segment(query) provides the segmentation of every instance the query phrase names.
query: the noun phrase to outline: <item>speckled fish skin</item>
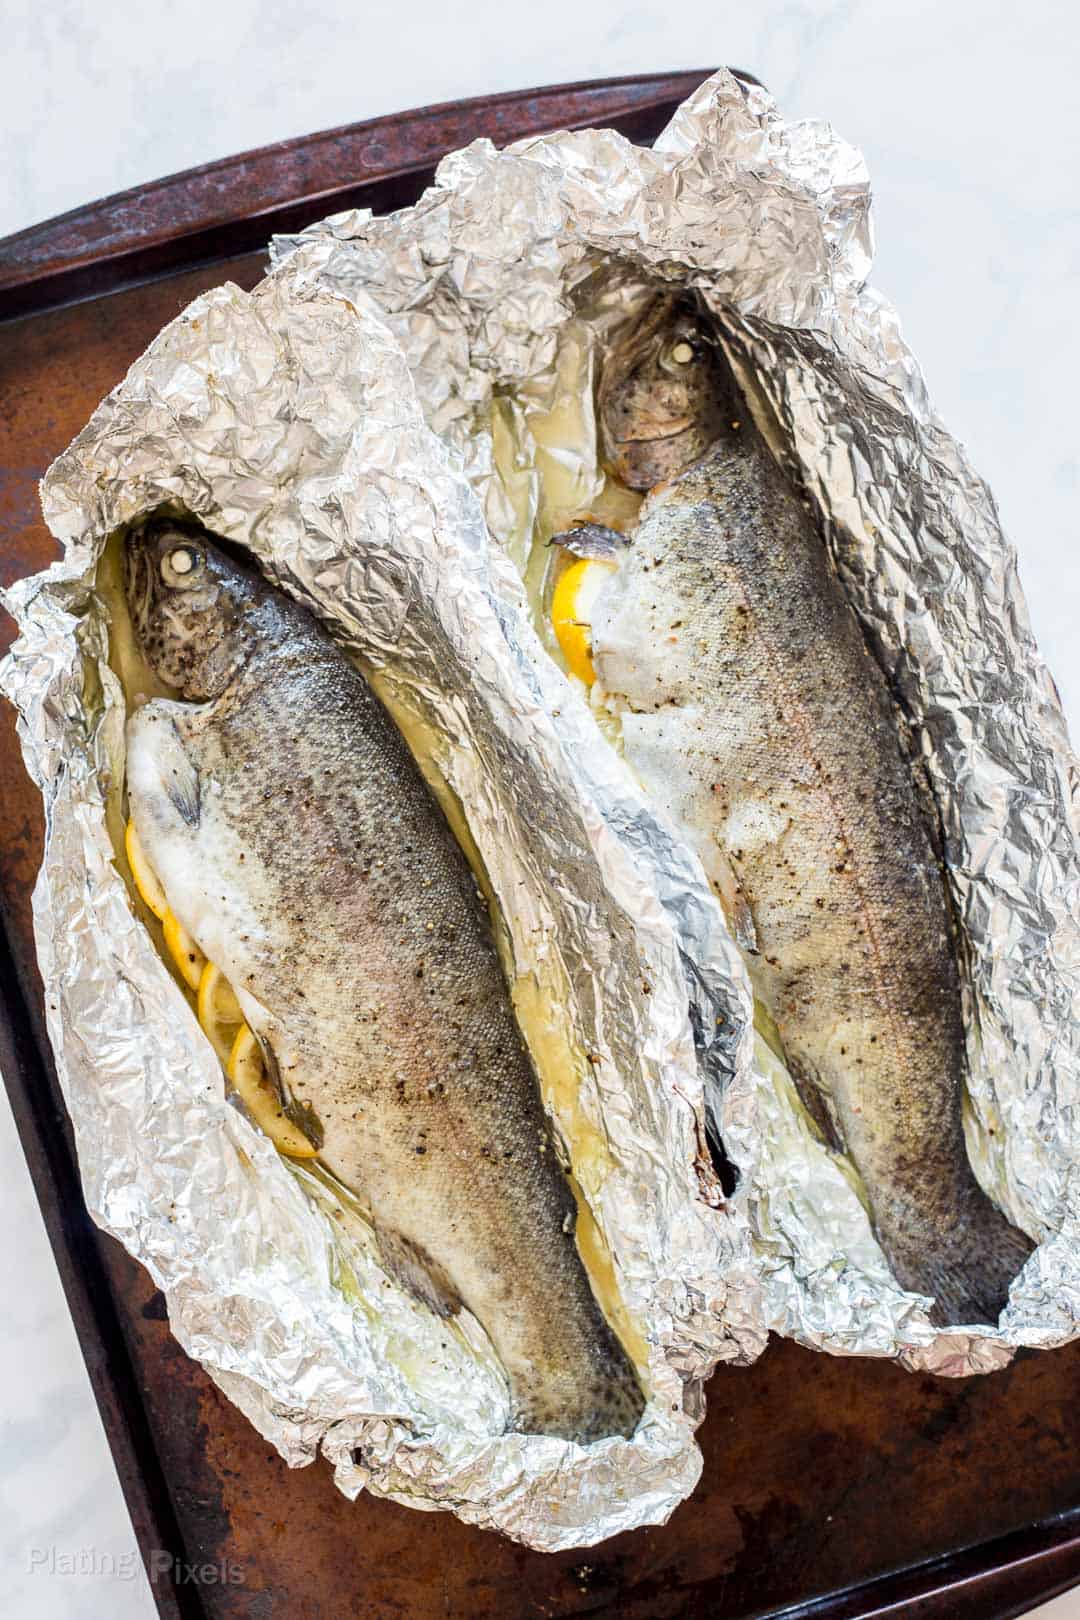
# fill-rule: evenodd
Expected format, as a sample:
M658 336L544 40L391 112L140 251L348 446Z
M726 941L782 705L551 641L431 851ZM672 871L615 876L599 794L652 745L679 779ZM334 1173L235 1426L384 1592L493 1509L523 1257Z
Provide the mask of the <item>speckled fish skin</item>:
M655 796L701 836L706 865L732 910L749 910L748 966L754 989L779 1027L787 1059L811 1110L846 1148L864 1180L876 1234L900 1284L933 1297L939 1324L994 1323L1032 1246L983 1193L969 1167L961 1121L965 1047L955 949L932 803L902 749L898 715L809 512L758 434L727 366L692 310L663 297L606 366L598 399L606 457L613 471L638 489L651 487L629 550L593 613L593 659L602 688L624 700L626 754ZM687 425L713 420L708 449Z
M128 790L137 833L179 919L237 989L243 1009L293 1100L313 1108L323 1129L323 1162L368 1206L389 1258L422 1257L426 1274L470 1308L494 1343L510 1381L516 1428L584 1441L632 1432L644 1406L635 1372L595 1301L574 1240L574 1198L560 1166L472 872L396 728L366 682L309 615L226 554L200 529L159 519L129 537L126 555L127 597L136 634L152 668L190 702L153 701L136 712L128 724Z

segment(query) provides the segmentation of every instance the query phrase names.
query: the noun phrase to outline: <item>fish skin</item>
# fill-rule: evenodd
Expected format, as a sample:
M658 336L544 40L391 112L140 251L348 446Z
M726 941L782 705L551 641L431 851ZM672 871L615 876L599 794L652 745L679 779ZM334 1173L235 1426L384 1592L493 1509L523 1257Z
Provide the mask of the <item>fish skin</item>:
M307 613L236 563L197 529L161 520L129 538L126 596L137 636L156 673L198 702L151 701L128 722L128 790L138 836L180 921L233 984L245 1014L293 1101L312 1107L322 1128L321 1160L369 1207L389 1264L404 1255L418 1261L438 1292L462 1300L489 1334L509 1378L516 1428L581 1441L632 1433L645 1404L635 1372L594 1298L574 1238L575 1210L494 948L489 920L469 866L398 731L366 682ZM184 547L200 559L188 575L164 577Z
M737 928L755 993L774 1018L799 1090L835 1145L845 1146L866 1185L874 1231L900 1284L934 1298L934 1318L942 1325L996 1323L1013 1278L1034 1247L982 1192L968 1163L961 1118L965 1049L956 949L932 810L901 747L899 717L810 514L763 442L720 355L703 340L672 416L682 424L714 387L727 404L723 425L704 454L681 462L671 434L661 434L652 454L643 450L627 401L646 399L671 324L688 320L684 305L662 299L666 312L650 311L648 343L634 337L601 384L599 410L609 466L624 476L656 472L655 454L664 455L665 485L647 496L630 549L593 609L592 648L599 684L629 706L622 723L627 758L660 803L700 836L704 862L730 913L747 910L751 930Z

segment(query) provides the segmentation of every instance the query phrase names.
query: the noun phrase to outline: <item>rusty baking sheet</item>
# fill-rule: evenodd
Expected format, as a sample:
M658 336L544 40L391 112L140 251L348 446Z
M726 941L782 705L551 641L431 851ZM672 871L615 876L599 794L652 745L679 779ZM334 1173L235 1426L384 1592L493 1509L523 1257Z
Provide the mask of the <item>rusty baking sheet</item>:
M41 852L40 800L22 770L10 709L0 715L0 1062L77 1329L161 1615L180 1620L339 1620L343 1616L531 1620L593 1615L640 1620L797 1616L1004 1620L1080 1580L1080 1342L1053 1352L1021 1354L1007 1370L987 1378L940 1382L885 1363L831 1358L777 1341L752 1369L720 1369L709 1385L702 1484L665 1526L624 1535L586 1553L541 1555L440 1514L423 1514L365 1496L350 1505L321 1464L291 1472L174 1342L150 1279L85 1213L66 1119L51 1067L31 934L30 895ZM557 127L609 124L647 142L705 75L703 71L561 86L431 108L286 143L129 192L0 241L0 583L44 567L57 553L37 507L37 480L158 330L199 292L228 278L249 289L264 272L263 244L273 230L294 229L340 206L394 207L416 200L441 154L481 134L501 143ZM8 646L14 627L2 617L0 648ZM214 1580L185 1578L196 1567L216 1571Z

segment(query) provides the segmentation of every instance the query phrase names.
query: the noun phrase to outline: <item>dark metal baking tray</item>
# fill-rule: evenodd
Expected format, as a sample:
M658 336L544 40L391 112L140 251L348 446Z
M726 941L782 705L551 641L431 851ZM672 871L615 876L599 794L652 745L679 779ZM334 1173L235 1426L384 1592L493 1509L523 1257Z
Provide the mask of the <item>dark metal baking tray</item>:
M1011 1368L987 1378L941 1381L876 1361L831 1358L776 1341L753 1369L721 1369L709 1384L702 1483L666 1526L621 1536L589 1552L542 1556L441 1514L422 1514L365 1496L351 1505L333 1487L325 1464L291 1472L170 1337L161 1297L140 1267L87 1219L69 1129L52 1069L31 934L30 895L43 839L39 798L23 772L9 708L0 713L0 1063L143 1556L152 1570L161 1615L209 1620L337 1620L343 1616L533 1620L589 1615L645 1620L764 1616L912 1616L1002 1620L1080 1580L1080 1347L1019 1356ZM424 109L282 144L139 188L0 241L0 582L43 567L57 551L40 518L36 481L162 325L204 288L228 279L250 288L264 271L262 247L273 230L294 229L337 208L365 204L381 211L415 200L441 154L483 134L502 144L550 128L607 125L648 142L704 73L693 72L560 86Z

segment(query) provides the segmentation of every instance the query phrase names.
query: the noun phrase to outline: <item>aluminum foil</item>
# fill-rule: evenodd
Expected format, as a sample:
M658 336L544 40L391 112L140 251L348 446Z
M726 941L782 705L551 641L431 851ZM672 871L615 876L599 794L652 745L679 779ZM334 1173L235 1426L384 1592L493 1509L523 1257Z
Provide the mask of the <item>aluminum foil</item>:
M692 1434L703 1413L701 1385L718 1360L752 1360L766 1339L742 1218L724 1201L705 1146L703 1076L734 1072L742 1029L716 1023L739 998L737 963L711 909L698 904L694 863L651 813L613 754L594 751L595 727L529 629L517 575L490 544L479 501L453 458L424 423L406 363L384 322L284 270L250 294L228 284L198 299L162 332L47 475L42 492L45 518L65 549L63 560L9 593L22 633L2 673L19 718L27 765L43 792L48 837L33 907L47 1015L91 1214L144 1264L166 1296L172 1332L292 1465L325 1453L347 1495L365 1488L423 1509L444 1508L546 1550L573 1547L664 1517L694 1487L702 1464ZM106 803L123 779L124 694L106 661L108 628L94 569L110 534L170 502L252 551L268 574L329 624L399 712L434 738L424 760L464 815L499 909L506 962L537 1050L542 1086L595 1239L606 1305L614 1298L645 1378L649 1404L635 1437L581 1447L554 1438L507 1433L508 1389L484 1333L466 1313L447 1325L383 1274L367 1231L323 1180L283 1159L227 1098L219 1062L132 907L106 826ZM687 959L710 963L687 986Z
M146 1265L166 1296L175 1335L293 1465L327 1454L340 1487L456 1513L545 1549L568 1548L665 1517L697 1480L701 1385L716 1362L752 1360L769 1326L834 1352L891 1355L944 1373L990 1370L1018 1344L1055 1344L1074 1335L1079 1293L1076 1253L1077 848L1071 798L1075 774L1052 686L1036 655L991 498L935 417L891 309L864 285L870 262L868 187L861 158L822 124L785 125L765 94L721 73L689 101L651 152L604 131L551 136L499 152L481 142L447 160L421 203L387 219L345 214L278 246L276 271L250 295L229 285L203 296L166 328L45 479L42 504L64 560L7 595L22 634L2 672L46 811L47 845L34 910L49 1024L92 1215ZM465 1317L449 1335L383 1274L362 1230L342 1224L333 1189L283 1161L226 1097L217 1060L131 907L105 827L105 802L123 773L123 697L105 661L107 627L93 572L110 533L168 501L251 549L269 575L319 614L393 702L428 727L432 766L463 811L498 905L511 977L570 1045L562 1083L547 1073L544 1092L647 1372L650 1406L637 1436L584 1448L505 1432L507 1391L481 1329ZM568 350L601 342L606 321L652 279L695 286L718 312L777 449L797 461L824 519L843 579L914 720L946 821L950 875L968 941L972 1149L981 1175L1040 1243L996 1332L935 1332L920 1301L892 1284L850 1180L808 1132L785 1071L754 1034L746 974L689 843L650 808L580 692L573 691L537 637L518 569L544 495L535 413L557 398ZM703 1139L706 1100L741 1179L724 1201ZM599 479L588 430L567 459L582 491ZM512 446L513 477L498 457L490 410L497 399Z
M520 566L543 498L543 454L529 428L537 410L560 404L567 352L583 348L587 423L567 450L584 511L599 482L587 382L605 333L650 283L693 287L715 313L753 409L777 454L792 463L816 503L839 573L875 651L894 681L941 806L952 895L965 940L965 1007L969 1037L968 1145L979 1179L1040 1245L1014 1285L998 1329L936 1331L922 1299L896 1286L872 1233L850 1171L819 1144L797 1103L790 1077L763 1041L737 1038L735 1084L712 1072L710 1098L727 1149L744 1177L734 1212L747 1215L768 1326L827 1351L895 1356L910 1366L959 1375L1003 1366L1017 1345L1049 1346L1075 1337L1080 1294L1077 1186L1080 951L1075 767L1055 690L1034 646L1014 562L989 491L933 412L917 362L902 340L896 311L866 283L872 260L869 182L862 156L822 122L785 123L767 93L720 72L684 105L651 151L609 132L560 133L498 151L482 140L442 162L434 185L415 207L383 219L350 211L274 244L273 260L299 279L382 314L407 360L426 419L462 466L484 504L490 533ZM511 424L513 459L500 463L492 430L493 404ZM732 1032L743 1033L748 989L739 975L739 998L726 1010ZM674 907L711 905L701 871ZM714 964L690 950L694 970Z

